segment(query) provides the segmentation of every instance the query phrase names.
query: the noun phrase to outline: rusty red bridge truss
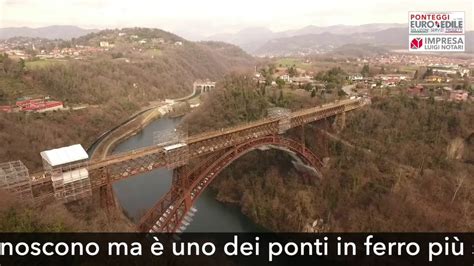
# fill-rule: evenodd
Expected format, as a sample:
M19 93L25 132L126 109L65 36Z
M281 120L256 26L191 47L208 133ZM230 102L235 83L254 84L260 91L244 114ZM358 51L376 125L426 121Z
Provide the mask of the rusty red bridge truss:
M244 154L257 148L265 146L277 146L295 154L307 165L318 170L321 166L321 160L304 145L304 141L296 141L282 136L285 131L292 128L303 127L305 124L335 116L339 119L345 121L345 113L361 107L366 104L363 99L351 99L338 101L320 106L293 112L286 116L264 119L230 128L200 134L188 137L172 149L168 149L164 146L156 145L108 156L104 159L91 161L77 166L88 169L92 189L99 189L103 195L109 195L107 202L112 205L111 192L111 184L116 181L164 167L174 170L173 181L170 189L140 220L138 224L139 231L150 232L174 232L178 231L197 198L213 179L227 166ZM51 187L51 176L44 172L31 175L32 180L33 194L39 201L54 198L54 192L47 188Z

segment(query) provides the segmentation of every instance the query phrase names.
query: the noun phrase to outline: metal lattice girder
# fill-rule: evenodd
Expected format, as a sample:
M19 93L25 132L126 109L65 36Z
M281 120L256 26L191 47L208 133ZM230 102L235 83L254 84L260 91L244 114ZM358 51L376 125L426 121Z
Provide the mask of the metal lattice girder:
M186 144L186 148L181 150L176 154L166 154L164 147L156 145L110 156L101 160L91 161L85 166L89 172L92 190L115 181L163 167L175 167L185 165L190 160L238 146L244 143L264 137L278 135L282 130L282 121L278 118L265 118L265 119L229 128L204 133L186 138L183 144ZM298 111L291 113L289 125L290 128L298 127L304 124L308 123L343 113L363 106L366 103L360 99L340 101L322 106ZM51 184L51 173L45 172L33 175L32 180L33 184L44 186Z
M189 137L186 141L188 148L188 156L178 157L181 159L173 162L166 159L166 155L161 147L152 147L135 150L127 153L112 156L103 161L90 166L94 168L100 166L107 166L112 181L121 179L165 166L174 167L184 165L186 161L204 155L216 152L216 151L237 145L248 140L279 133L279 119L265 119L263 120L231 128L224 129ZM291 118L291 127L296 127L314 121L335 115L343 112L348 109L356 108L360 105L359 101L349 101L351 102L344 101L326 106L308 109L292 113Z
M177 193L169 193L154 206L140 221L139 226L139 230L146 232L150 230L154 232L175 232L181 224L184 216L189 210L194 202L213 179L226 167L244 154L262 145L276 145L287 149L297 154L309 165L318 169L322 167L322 162L318 157L302 144L293 140L275 135L249 140L219 155L218 159L211 157L202 161L190 171L183 171L179 178L186 179L186 182L174 182L172 191ZM187 183L186 187L181 186L182 183ZM173 196L174 200L170 200Z

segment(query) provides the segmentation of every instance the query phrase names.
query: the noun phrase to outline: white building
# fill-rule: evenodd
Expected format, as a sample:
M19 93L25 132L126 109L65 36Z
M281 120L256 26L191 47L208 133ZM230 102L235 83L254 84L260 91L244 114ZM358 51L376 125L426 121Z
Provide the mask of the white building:
M291 82L290 76L287 74L283 74L285 75L281 75L279 78L286 82Z

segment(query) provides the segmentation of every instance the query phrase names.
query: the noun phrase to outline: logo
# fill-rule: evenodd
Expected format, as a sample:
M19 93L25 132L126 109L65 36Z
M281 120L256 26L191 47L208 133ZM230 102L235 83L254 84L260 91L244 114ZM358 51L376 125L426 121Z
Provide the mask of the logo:
M465 51L464 18L464 12L461 11L451 12L417 11L417 12L408 12L409 24L409 51L414 51L421 52L425 51L434 52L460 52Z
M410 44L410 49L417 49L422 47L423 43L423 39L421 38L413 38Z
M431 34L429 35L438 34L464 34L464 12L409 12L409 34Z
M451 52L455 51L457 52L461 52L465 50L465 35L422 35L424 36L416 35L410 35L409 48L410 51L427 52Z

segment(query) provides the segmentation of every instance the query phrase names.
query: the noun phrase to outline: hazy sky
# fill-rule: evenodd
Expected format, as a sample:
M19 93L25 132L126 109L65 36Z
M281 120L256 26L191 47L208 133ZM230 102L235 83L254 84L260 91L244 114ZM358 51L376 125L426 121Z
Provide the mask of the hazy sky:
M371 23L407 23L407 11L423 11L427 10L442 11L466 11L467 30L473 30L473 0L452 0L436 1L414 0L325 0L321 1L313 0L273 0L269 1L247 0L221 1L211 0L186 1L180 0L24 0L0 0L0 27L23 26L35 27L53 25L75 25L87 28L111 28L136 26L155 27L177 32L200 35L208 35L225 32L234 32L246 27L264 26L276 31L299 28L309 25L325 26L339 24L353 25Z

